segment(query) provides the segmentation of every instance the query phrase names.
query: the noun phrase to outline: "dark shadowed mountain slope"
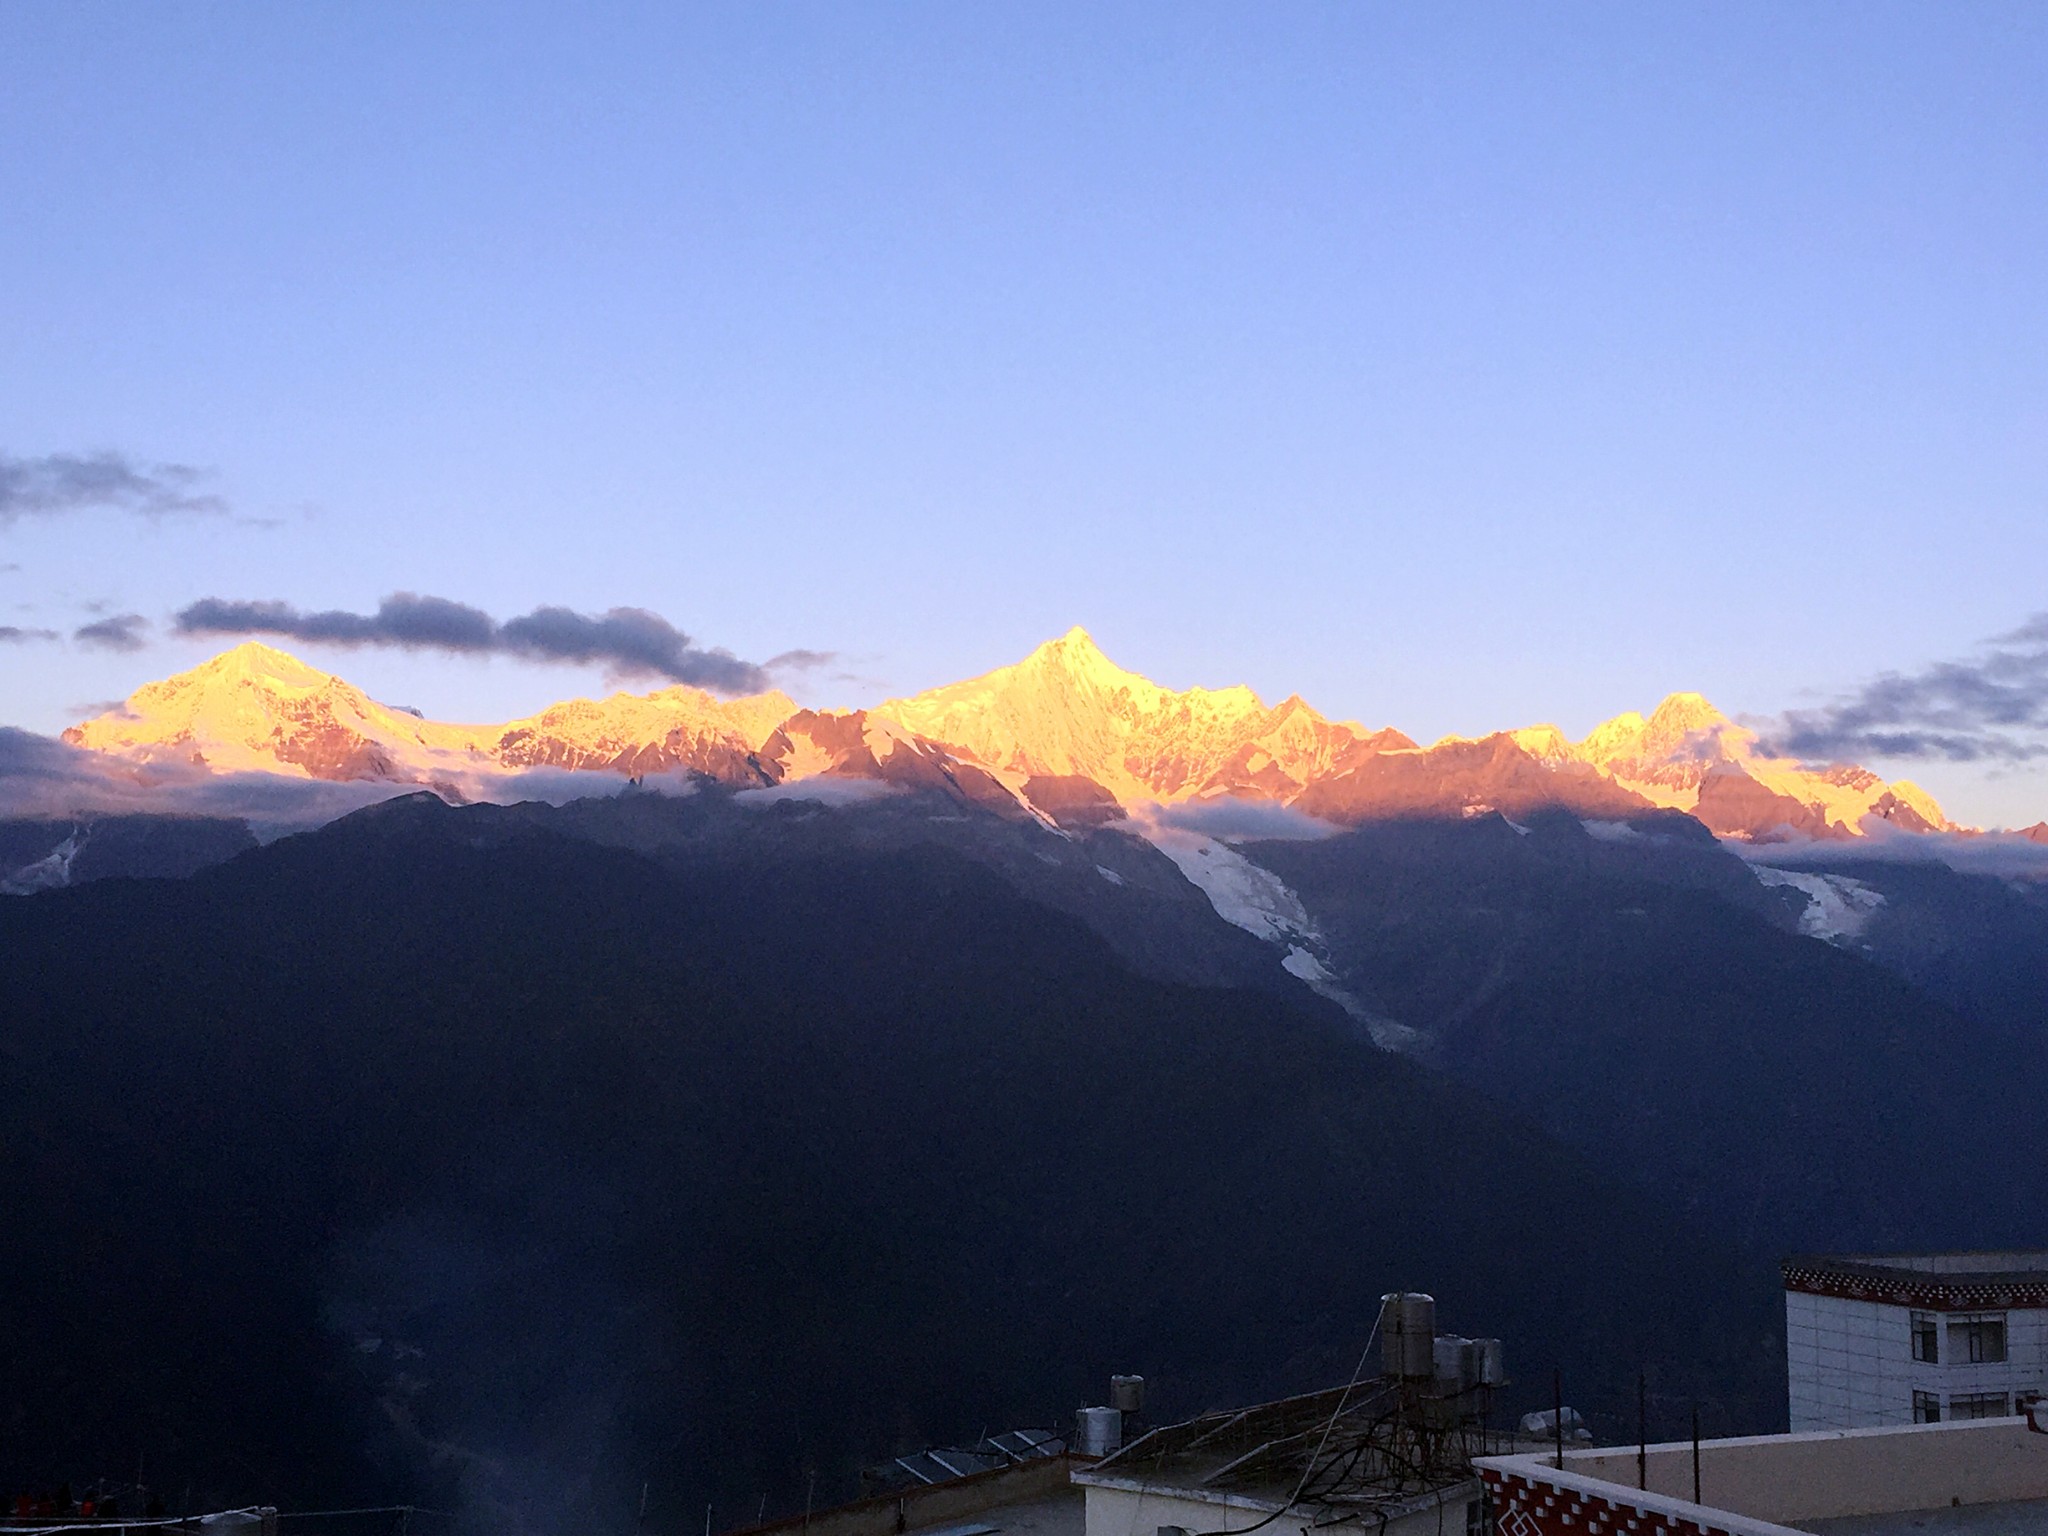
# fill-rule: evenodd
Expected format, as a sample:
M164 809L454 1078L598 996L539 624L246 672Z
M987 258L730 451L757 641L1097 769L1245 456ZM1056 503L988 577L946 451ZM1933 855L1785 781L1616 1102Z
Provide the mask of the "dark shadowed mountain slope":
M1926 857L1828 859L1817 851L1805 854L1794 867L1877 897L1849 946L1969 1017L2008 1030L2021 1040L2048 1037L2048 886L2037 877L2018 879L1958 870Z
M650 855L671 868L709 876L735 863L756 870L789 866L824 856L870 855L928 848L947 849L993 871L1022 896L1085 921L1130 966L1153 979L1254 988L1285 996L1300 1007L1337 1018L1340 1011L1308 991L1282 967L1283 952L1223 920L1206 897L1152 844L1122 831L1076 825L1057 831L1032 818L990 814L945 793L899 791L869 794L840 805L814 799L815 784L782 799L778 790L744 796L707 784L691 795L637 794L573 802L558 808L532 803L472 817L478 827L536 827Z
M1678 1208L1776 1252L1849 1247L1933 1248L2038 1241L2048 1179L2038 1160L2009 1154L2048 1134L2048 1038L1964 1017L1896 975L1830 944L1786 930L1780 891L1766 888L1683 818L1591 835L1575 818L1553 815L1519 829L1498 818L1373 827L1315 844L1260 844L1256 856L1285 879L1316 917L1347 986L1395 1019L1425 1032L1438 1065L1537 1119L1611 1172L1663 1193Z
M1155 1377L1167 1412L1297 1388L1348 1371L1382 1291L1404 1284L1436 1291L1448 1326L1507 1336L1514 1371L1542 1397L1555 1362L1586 1406L1627 1402L1639 1361L1674 1403L1705 1395L1712 1427L1769 1424L1780 1410L1772 1273L1702 1241L1559 1145L1273 995L1147 981L1076 920L1021 898L988 871L941 847L680 869L478 809L393 803L179 882L110 881L0 905L0 1214L15 1260L0 1268L0 1480L148 1466L163 1483L223 1497L458 1500L476 1529L621 1527L644 1479L653 1483L658 1530L799 1504L813 1469L820 1501L848 1493L859 1460L1004 1421L1045 1422L1093 1396L1112 1368Z
M0 895L25 894L42 889L123 875L153 878L177 878L221 862L255 845L256 839L242 821L209 817L137 814L70 819L0 818Z

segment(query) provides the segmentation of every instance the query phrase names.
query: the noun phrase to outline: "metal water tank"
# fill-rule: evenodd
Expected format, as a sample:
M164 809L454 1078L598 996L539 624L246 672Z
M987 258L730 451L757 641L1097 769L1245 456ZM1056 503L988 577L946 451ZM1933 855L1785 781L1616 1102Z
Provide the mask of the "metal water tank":
M1093 1457L1109 1456L1122 1447L1122 1414L1114 1406L1087 1407L1078 1411L1075 1442L1078 1454Z
M1440 1386L1447 1391L1461 1391L1475 1383L1475 1377L1469 1373L1468 1352L1471 1341L1452 1335L1437 1335L1433 1342L1433 1374Z
M1141 1414L1144 1408L1145 1380L1141 1375L1113 1375L1110 1380L1111 1389L1110 1404L1122 1414Z
M1382 1298L1381 1327L1383 1371L1388 1376L1415 1379L1427 1379L1434 1373L1434 1301L1432 1296L1422 1293L1390 1293Z
M1496 1387L1505 1384L1503 1343L1498 1337L1469 1341L1478 1355L1477 1370L1474 1379L1477 1384L1490 1387Z

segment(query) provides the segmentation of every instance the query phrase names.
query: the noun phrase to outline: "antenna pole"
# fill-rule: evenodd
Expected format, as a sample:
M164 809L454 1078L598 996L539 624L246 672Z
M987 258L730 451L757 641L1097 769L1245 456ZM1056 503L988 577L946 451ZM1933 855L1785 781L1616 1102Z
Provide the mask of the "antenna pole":
M1554 1368L1553 1375L1555 1463L1557 1470L1563 1470L1563 1442L1564 1438L1562 1412L1561 1368Z
M1696 1401L1692 1407L1692 1467L1693 1501L1696 1505L1701 1502L1701 1465L1699 1409Z
M1639 1429L1638 1464L1638 1482L1640 1490L1647 1491L1647 1437L1646 1374L1639 1371L1638 1390Z

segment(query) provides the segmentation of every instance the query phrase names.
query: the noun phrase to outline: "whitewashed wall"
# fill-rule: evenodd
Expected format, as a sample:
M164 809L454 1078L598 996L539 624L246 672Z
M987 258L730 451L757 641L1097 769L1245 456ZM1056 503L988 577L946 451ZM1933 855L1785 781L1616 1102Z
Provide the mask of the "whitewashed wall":
M1911 1359L1910 1307L1790 1292L1786 1293L1787 1349L1790 1425L1793 1432L1911 1424L1915 1389L1940 1396L1946 1418L1949 1400L1958 1395L1990 1391L2015 1393L2048 1389L2048 1313L2040 1309L2007 1309L2007 1360L2001 1364L1948 1364L1947 1314L1940 1314L1942 1363L1929 1364Z

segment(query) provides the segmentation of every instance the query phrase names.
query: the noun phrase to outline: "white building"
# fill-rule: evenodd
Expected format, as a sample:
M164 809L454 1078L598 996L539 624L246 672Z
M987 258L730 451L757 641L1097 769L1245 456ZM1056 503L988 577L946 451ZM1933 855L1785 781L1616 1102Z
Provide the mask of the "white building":
M1810 1256L1788 1260L1784 1266L1790 1425L1793 1433L2011 1416L2048 1390L2048 1250L1899 1256Z

